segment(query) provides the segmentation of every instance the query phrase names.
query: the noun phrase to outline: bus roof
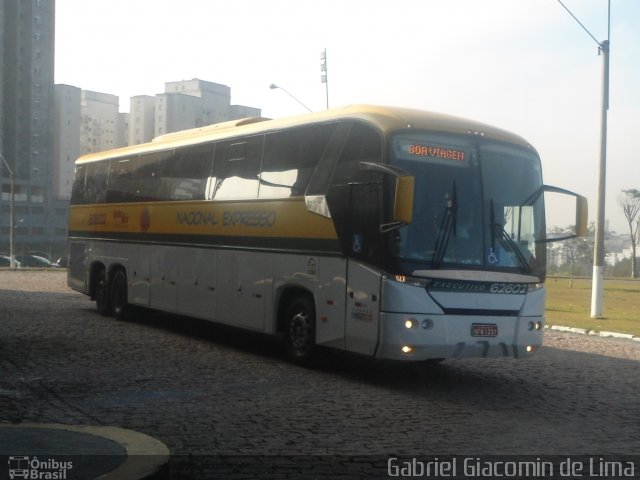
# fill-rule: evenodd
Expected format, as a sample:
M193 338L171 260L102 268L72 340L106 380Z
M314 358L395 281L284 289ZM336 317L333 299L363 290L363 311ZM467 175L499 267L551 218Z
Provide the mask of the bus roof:
M386 135L394 131L410 128L469 135L478 135L486 138L503 141L531 148L531 145L518 135L483 123L454 116L408 108L365 105L351 105L349 106L274 120L260 117L251 117L167 134L154 138L151 142L112 150L87 154L77 159L76 164L86 163L105 159L172 149L184 146L239 136L263 133L292 127L345 119L355 119L367 122L375 126Z

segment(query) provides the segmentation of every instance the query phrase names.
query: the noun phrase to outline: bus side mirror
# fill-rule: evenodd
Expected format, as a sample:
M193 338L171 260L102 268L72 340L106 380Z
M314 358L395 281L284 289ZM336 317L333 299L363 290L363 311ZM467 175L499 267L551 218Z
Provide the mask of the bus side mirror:
M578 195L576 198L576 236L586 236L588 232L588 205L587 200L585 197Z
M588 228L588 206L586 198L573 192L558 187L543 185L536 193L529 198L525 205L532 205L540 196L544 194L545 213L547 229L550 227L554 230L547 232L547 236L542 242L547 243L564 240L586 235ZM575 204L571 198L575 198Z
M392 207L392 217L391 222L380 224L380 232L384 233L399 228L410 223L412 219L414 197L415 185L415 177L407 171L397 167L389 165L370 162L360 162L360 165L363 170L367 170L381 172L383 175L392 177L393 183L393 187L392 198L394 199Z
M415 177L410 175L404 175L396 177L393 216L393 221L408 224L412 222L413 205L414 201Z

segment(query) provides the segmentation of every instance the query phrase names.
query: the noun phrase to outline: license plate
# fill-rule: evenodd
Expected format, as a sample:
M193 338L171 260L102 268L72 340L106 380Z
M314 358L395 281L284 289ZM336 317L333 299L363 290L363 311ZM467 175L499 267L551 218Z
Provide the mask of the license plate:
M474 337L496 337L498 334L498 328L496 324L472 324L471 335Z

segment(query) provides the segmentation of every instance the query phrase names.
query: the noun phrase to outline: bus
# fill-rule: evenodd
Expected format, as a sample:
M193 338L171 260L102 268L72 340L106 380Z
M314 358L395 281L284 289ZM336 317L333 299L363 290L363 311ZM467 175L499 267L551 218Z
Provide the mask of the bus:
M406 108L357 105L283 119L247 118L159 136L149 143L83 156L76 161L70 209L68 248L68 286L94 299L99 313L122 320L136 306L188 316L280 337L288 358L304 364L323 346L383 359L418 361L466 357L529 357L543 343L547 230L545 218L545 193L553 192L568 200L573 229L564 239L586 233L586 199L572 192L543 184L540 159L535 149L520 136L474 121Z

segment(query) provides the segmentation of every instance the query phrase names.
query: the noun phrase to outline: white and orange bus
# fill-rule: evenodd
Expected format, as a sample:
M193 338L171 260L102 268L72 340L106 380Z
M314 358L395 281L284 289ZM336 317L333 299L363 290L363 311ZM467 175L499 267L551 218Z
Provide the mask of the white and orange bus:
M77 160L69 223L69 286L95 299L99 313L123 318L132 305L196 317L282 337L291 360L306 361L320 345L386 359L421 360L455 357L528 357L543 342L546 250L544 191L569 197L577 235L586 229L586 199L576 194L543 184L540 159L534 149L519 136L474 121L409 109L366 106L354 106L280 120L245 119L162 136L149 143L81 157Z

